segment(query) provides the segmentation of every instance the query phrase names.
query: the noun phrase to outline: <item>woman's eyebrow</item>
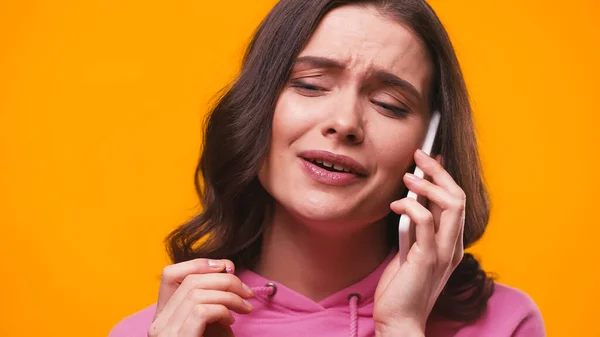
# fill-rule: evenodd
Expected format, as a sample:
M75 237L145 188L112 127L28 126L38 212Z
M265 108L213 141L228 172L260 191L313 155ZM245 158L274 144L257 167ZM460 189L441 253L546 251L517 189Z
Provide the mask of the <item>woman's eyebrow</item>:
M340 70L345 69L346 65L345 62L325 57L313 56L304 56L298 57L295 61L294 66L301 66L305 65L317 68L332 69L336 69Z
M406 92L407 92L420 102L422 98L418 90L409 82L389 72L382 70L375 70L372 76L385 85L398 88Z

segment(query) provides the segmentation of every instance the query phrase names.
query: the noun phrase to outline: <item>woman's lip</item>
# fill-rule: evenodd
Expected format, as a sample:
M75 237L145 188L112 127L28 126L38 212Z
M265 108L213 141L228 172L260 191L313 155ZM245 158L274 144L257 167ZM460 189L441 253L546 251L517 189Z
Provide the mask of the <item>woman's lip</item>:
M310 150L299 153L299 156L306 161L323 161L342 166L350 169L357 175L362 176L366 176L368 172L366 168L361 164L359 162L348 156L333 153L328 151L320 150Z
M348 185L353 183L362 178L361 176L355 173L343 172L335 172L327 170L315 164L308 160L300 158L300 163L304 170L312 179L318 182L329 185L340 186Z

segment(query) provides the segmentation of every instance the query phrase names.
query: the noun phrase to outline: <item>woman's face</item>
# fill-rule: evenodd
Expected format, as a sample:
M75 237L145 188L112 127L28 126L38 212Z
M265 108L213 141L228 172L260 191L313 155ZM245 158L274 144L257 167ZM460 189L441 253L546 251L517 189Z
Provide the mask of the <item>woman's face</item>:
M260 182L281 207L302 223L319 229L356 230L382 218L389 212L389 203L399 198L403 187L402 178L413 162L413 154L423 141L429 116L429 101L432 72L431 62L420 41L408 30L399 24L380 15L375 9L352 6L346 6L331 11L322 21L293 66L290 79L277 101L273 122L273 130L269 153L259 173Z

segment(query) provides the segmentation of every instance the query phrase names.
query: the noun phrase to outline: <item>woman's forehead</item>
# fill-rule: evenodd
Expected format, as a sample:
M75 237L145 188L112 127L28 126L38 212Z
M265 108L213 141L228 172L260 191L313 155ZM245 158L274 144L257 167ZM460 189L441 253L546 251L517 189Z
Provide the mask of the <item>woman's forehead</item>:
M324 57L344 64L345 68L356 74L366 75L375 71L383 70L409 81L422 92L425 79L431 74L431 65L421 41L408 29L396 22L383 16L373 8L354 6L343 6L332 11L325 16L298 57L300 59L309 56Z

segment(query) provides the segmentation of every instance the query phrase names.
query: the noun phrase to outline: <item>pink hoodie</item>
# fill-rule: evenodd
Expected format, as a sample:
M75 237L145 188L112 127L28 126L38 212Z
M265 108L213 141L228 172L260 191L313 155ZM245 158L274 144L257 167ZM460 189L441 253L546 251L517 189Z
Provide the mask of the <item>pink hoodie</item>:
M359 336L363 337L375 335L372 317L374 292L385 267L391 259L392 254L385 262L369 275L357 283L317 303L302 295L280 284L274 284L277 291L273 294L274 287L265 287L270 281L251 271L245 270L238 273L240 280L255 290L255 295L250 301L254 307L253 312L247 315L234 314L236 321L232 327L236 337L278 337L283 335L290 337L322 336L333 337ZM468 336L481 337L545 337L545 330L541 315L535 303L523 292L497 283L494 292L488 303L488 310L477 322L466 324L436 319L429 319L425 336L430 337L464 337ZM153 305L124 319L116 325L110 333L108 337L147 337L147 332L157 306ZM358 293L361 298L349 296Z

